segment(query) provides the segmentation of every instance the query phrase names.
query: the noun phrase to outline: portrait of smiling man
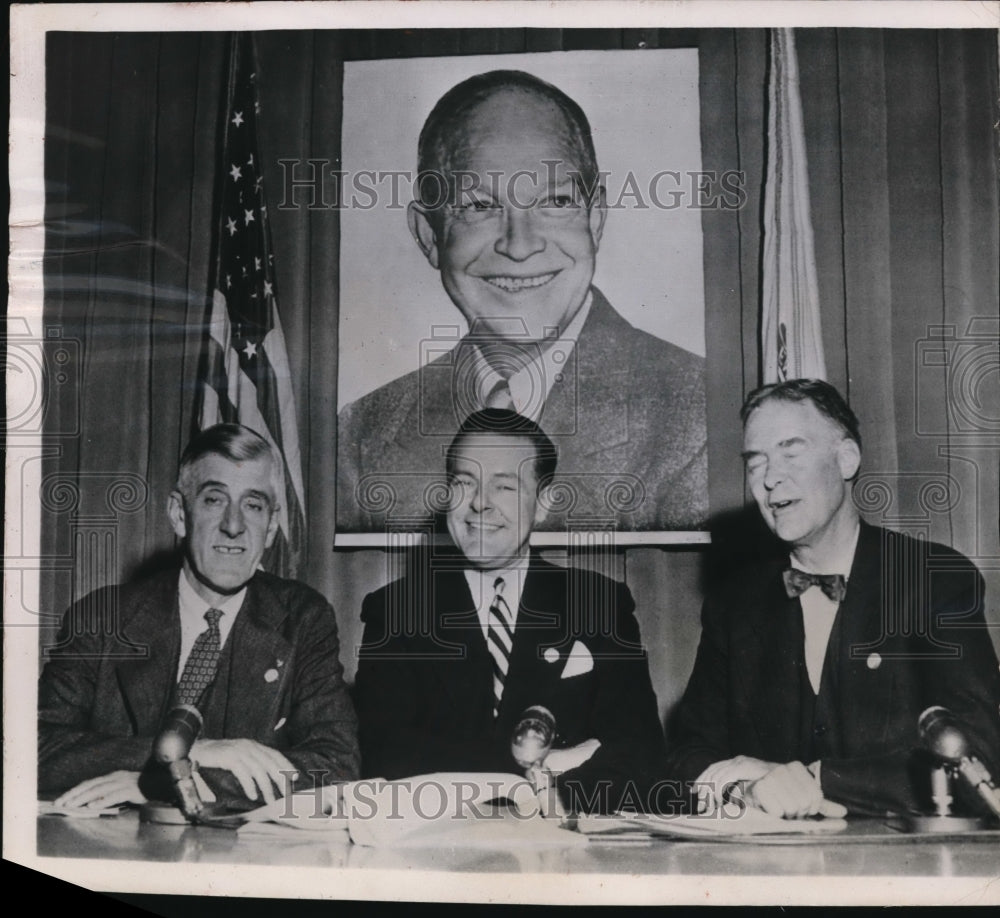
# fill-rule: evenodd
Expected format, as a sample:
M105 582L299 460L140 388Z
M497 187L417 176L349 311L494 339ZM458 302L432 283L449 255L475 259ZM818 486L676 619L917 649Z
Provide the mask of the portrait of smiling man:
M428 516L427 477L440 470L443 452L464 417L483 408L511 409L543 426L560 450L560 482L572 496L538 525L548 529L566 526L567 512L635 530L700 529L707 514L704 359L630 325L592 283L608 212L589 122L579 105L560 89L526 72L500 70L476 75L454 86L435 105L419 133L416 193L406 212L410 233L451 301L468 324L468 333L452 350L343 407L338 424L338 527L347 532L385 527L387 485L389 512L412 519Z
M364 626L355 691L360 724L364 775L392 779L435 772L524 772L510 752L513 730L529 707L546 707L556 724L555 742L543 764L567 809L613 811L627 805L644 809L663 754L662 730L631 594L626 585L594 572L555 566L528 548L532 528L546 516L547 490L557 468L555 445L534 422L506 409L483 409L464 421L446 455L450 496L444 522L454 547L415 558L406 576L366 596L361 610Z
M38 792L65 806L98 808L145 801L139 779L167 713L179 705L192 705L200 711L204 725L190 752L206 791L231 804L271 801L288 790L353 779L359 768L355 713L343 680L336 619L324 597L304 585L265 573L259 565L278 528L280 461L269 443L249 428L224 423L197 433L182 455L176 488L168 498L168 516L183 549L182 566L121 587L109 587L83 598L70 609L40 680Z

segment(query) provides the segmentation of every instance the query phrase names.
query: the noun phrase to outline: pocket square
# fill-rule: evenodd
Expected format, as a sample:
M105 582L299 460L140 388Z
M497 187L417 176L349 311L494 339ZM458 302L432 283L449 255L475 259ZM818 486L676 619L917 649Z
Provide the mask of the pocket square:
M572 646L560 678L565 679L570 678L590 672L594 667L593 659L588 649L581 641L577 640Z

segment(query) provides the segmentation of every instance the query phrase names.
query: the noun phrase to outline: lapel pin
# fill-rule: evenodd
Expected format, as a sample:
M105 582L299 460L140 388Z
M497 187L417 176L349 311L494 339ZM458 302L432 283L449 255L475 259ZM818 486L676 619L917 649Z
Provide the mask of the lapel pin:
M867 667L871 670L875 670L879 668L882 662L881 654L873 653L868 656L866 663Z
M559 657L559 652L553 647L547 647L543 654L544 659L549 663L554 663L558 661Z
M265 672L264 676L265 682L272 683L277 680L279 675L277 669L271 668Z

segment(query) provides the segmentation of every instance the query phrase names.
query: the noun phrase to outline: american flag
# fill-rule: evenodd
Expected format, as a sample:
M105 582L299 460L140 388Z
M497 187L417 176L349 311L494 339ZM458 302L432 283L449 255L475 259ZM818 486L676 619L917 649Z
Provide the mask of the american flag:
M280 503L278 536L262 563L270 571L285 576L296 576L304 545L304 495L299 441L289 362L278 310L274 263L263 182L263 171L257 147L257 124L260 112L256 88L256 69L252 34L236 33L231 40L228 82L224 99L225 127L216 181L217 228L214 243L215 276L195 414L200 429L222 422L237 422L254 430L276 447L284 462L284 495L277 495Z

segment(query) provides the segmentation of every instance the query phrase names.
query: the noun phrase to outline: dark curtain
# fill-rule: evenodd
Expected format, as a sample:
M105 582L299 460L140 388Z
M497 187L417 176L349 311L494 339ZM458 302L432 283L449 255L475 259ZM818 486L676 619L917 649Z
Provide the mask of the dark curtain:
M870 517L942 539L982 561L999 557L996 346L998 298L997 49L995 31L797 30L824 335L829 379L847 393L864 426L866 463L858 494ZM181 449L190 429L193 388L209 279L212 185L226 34L49 34L47 47L45 320L48 328L81 344L71 370L80 387L51 388L46 422L51 446L44 465L42 613L50 627L71 599L96 586L133 577L174 547L163 511ZM722 514L743 504L738 408L745 391L758 383L761 201L766 149L767 32L763 30L507 30L258 32L263 157L276 258L280 310L294 371L306 486L308 557L302 578L336 601L347 647L357 638L359 598L387 577L381 551L333 552L339 223L336 210L279 207L283 175L278 160L339 159L343 62L358 59L533 51L698 46L704 170L744 172L745 206L703 212L709 395L710 496L713 513ZM626 549L619 562L640 602L653 610L643 624L663 703L673 700L686 678L697 637L700 550ZM961 386L949 388L935 352L973 363ZM994 620L999 583L992 573L990 608Z

